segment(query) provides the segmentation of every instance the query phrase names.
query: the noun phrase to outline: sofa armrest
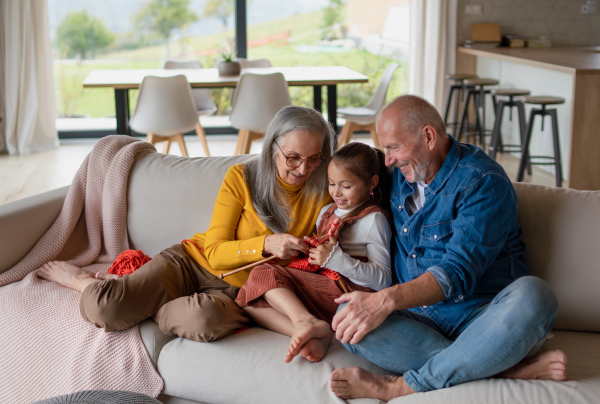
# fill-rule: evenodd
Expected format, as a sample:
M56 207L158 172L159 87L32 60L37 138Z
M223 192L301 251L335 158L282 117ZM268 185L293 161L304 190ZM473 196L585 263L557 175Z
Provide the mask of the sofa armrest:
M4 272L18 263L31 249L49 228L59 215L69 188L67 186L9 203L0 206L0 273Z

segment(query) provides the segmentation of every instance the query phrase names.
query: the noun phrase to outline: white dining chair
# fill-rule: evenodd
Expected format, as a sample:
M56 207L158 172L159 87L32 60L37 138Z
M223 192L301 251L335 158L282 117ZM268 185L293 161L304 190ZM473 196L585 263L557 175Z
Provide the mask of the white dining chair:
M230 116L231 125L238 130L238 139L235 152L236 155L249 153L252 141L263 137L269 123L279 110L292 104L287 83L282 73L263 74L243 73L240 78Z
M206 138L206 134L200 120L200 116L206 116L214 114L217 110L217 107L213 101L211 92L209 89L199 88L194 88L192 91L193 98L196 106L198 118L198 123L197 134L205 151L206 157L210 156L208 145ZM198 69L202 68L201 63L197 60L176 61L172 60L167 60L162 68L167 69Z
M162 152L167 154L173 141L177 142L183 156L188 156L183 134L195 128L198 135L198 117L195 103L193 99L190 85L184 74L170 77L145 76L140 86L135 112L130 122L130 127L137 132L146 134L148 142L155 144L162 141L166 142Z
M375 125L378 111L384 106L386 100L387 90L394 74L399 65L397 63L391 62L387 67L383 74L374 94L368 103L362 107L346 107L337 109L337 116L343 118L346 122L341 131L338 140L338 149L350 142L353 133L357 131L370 131L375 147L381 149L375 129Z
M272 66L269 60L265 58L250 60L243 58L237 58L238 63L239 62L242 69L251 68L268 68ZM234 101L236 94L236 89L232 88L230 96L230 104L232 108ZM243 70L242 73L243 75Z
M242 69L245 68L265 68L272 67L272 66L271 62L267 59L266 58L256 59L251 60L244 58L238 58L237 60L240 64Z

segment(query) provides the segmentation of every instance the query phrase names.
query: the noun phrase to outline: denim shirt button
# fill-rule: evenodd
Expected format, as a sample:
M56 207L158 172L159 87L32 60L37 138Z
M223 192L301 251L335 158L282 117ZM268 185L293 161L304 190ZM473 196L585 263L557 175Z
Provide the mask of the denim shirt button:
M408 228L405 228L403 230L405 234L408 230L406 229Z
M425 305L421 307L423 307L423 309L425 309L429 306Z
M414 254L413 253L412 258L416 258L417 256L418 255Z
M464 298L464 296L463 295L459 295L458 298L459 300L463 300Z
M439 237L436 235L434 235L434 239L437 239Z
M401 206L400 204L398 207L399 210L402 210L403 208L402 204Z

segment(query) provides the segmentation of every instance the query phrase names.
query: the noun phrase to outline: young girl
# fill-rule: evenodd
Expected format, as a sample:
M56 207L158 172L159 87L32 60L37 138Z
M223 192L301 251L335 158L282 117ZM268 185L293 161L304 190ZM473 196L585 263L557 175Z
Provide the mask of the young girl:
M361 143L350 143L336 152L328 166L329 192L335 202L322 208L317 220L317 238L304 238L311 246L308 257L295 259L288 267L267 264L255 267L251 272L248 280L239 292L236 303L247 311L257 324L292 337L284 362L290 362L298 353L311 361L318 362L324 357L333 335L330 325L338 305L333 301L345 292L360 291L378 291L391 285L390 230L386 206L389 202L389 172L385 165L383 152Z

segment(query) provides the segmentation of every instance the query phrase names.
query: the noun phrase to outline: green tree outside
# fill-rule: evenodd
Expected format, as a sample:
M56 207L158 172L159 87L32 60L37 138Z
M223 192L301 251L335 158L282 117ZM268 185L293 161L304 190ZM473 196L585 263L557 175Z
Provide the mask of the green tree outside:
M78 56L82 59L87 59L90 53L95 53L95 49L108 47L114 41L115 36L105 25L103 21L95 17L90 17L86 11L71 12L63 19L57 29L57 40L62 54L70 59Z
M140 10L134 17L134 23L136 28L153 33L164 39L166 48L167 58L170 54L169 43L173 31L177 29L183 29L189 24L199 20L198 16L190 10L190 0L151 0L143 6Z
M326 39L340 39L345 36L342 32L344 19L345 7L345 0L329 0L329 4L324 10L323 18L324 30Z
M233 0L208 0L204 8L204 13L205 17L210 18L217 18L221 23L225 32L228 28L228 22L229 16L233 15L234 11L234 5Z

